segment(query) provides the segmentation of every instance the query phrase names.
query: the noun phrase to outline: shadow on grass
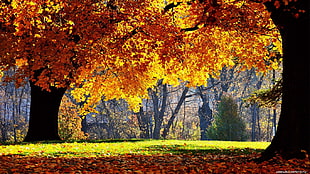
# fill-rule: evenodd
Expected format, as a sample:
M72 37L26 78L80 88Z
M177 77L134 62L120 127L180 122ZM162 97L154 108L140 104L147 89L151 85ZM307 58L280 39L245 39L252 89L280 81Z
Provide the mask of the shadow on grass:
M105 139L101 140L55 140L43 141L25 142L0 142L0 145L15 145L32 144L51 144L72 143L111 143L128 142L136 142L145 141L149 141L149 139Z
M255 153L259 153L263 151L263 149L242 148L230 148L226 149L214 148L210 147L210 148L198 146L194 146L178 145L151 145L153 146L148 146L141 150L143 150L148 151L155 154L158 153L168 154L166 153L175 154L180 154L199 155L216 154L229 155L245 155Z
M86 140L74 141L72 142L85 143L111 143L126 142L136 142L145 141L149 141L149 139L105 139L103 140Z

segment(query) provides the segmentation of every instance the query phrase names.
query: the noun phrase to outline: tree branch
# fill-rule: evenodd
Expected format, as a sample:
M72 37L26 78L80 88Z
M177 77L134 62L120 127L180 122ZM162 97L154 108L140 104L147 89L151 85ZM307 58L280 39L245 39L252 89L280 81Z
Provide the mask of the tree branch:
M173 3L171 3L166 6L165 5L164 12L166 12L171 9L180 5L182 2L177 2L176 5L173 1Z
M199 29L198 24L196 26L189 28L185 28L180 30L182 31L186 31L184 32L190 31L194 31Z

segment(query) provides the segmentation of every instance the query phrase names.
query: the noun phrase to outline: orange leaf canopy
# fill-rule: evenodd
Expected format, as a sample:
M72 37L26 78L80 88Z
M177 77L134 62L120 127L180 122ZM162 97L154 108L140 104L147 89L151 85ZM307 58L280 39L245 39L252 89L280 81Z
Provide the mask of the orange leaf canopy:
M265 47L271 43L279 44L277 39L279 35L262 4L238 0L206 1L177 1L179 2L156 0L112 0L108 1L88 0L13 0L10 2L2 3L0 9L0 67L2 71L7 70L11 67L18 67L16 74L12 77L6 77L7 80L30 79L47 91L51 86L62 87L76 87L72 92L78 101L86 100L85 96L89 96L87 105L90 106L100 100L102 95L107 99L118 98L124 98L134 107L140 103L142 98L147 96L147 89L154 86L158 79L164 79L165 83L176 85L181 81L188 81L190 86L204 85L206 80L210 75L216 77L223 66L231 66L238 65L248 69L254 67L259 71L266 71L269 67L265 63L269 58ZM39 76L34 75L37 71L41 72Z

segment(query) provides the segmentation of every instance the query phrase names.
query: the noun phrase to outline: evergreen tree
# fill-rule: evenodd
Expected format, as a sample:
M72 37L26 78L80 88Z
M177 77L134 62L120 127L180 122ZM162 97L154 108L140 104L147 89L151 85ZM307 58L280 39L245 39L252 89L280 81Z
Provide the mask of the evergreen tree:
M218 140L239 141L246 140L247 136L246 133L245 124L241 117L239 116L237 103L235 102L231 96L222 96L221 100L218 106L218 112L215 116L214 120L212 124L207 131L207 136L211 139Z

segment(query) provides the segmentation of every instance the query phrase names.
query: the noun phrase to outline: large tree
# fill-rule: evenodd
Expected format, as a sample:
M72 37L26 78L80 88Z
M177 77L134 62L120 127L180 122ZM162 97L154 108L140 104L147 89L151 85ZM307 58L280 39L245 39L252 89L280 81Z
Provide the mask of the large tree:
M310 154L310 131L309 127L310 123L310 103L308 99L310 96L310 65L309 61L310 55L309 48L310 32L310 5L308 0L297 0L293 1L287 0L249 0L248 3L254 2L265 5L266 9L270 14L270 17L278 29L282 40L283 58L283 89L281 113L277 131L275 136L271 144L262 155L261 160L265 160L279 154L287 158L292 158L296 157L303 158ZM217 4L216 8L222 8L223 4L218 4L217 1L210 1ZM245 1L234 1L235 4L247 2ZM250 27L249 32L257 32ZM215 21L221 18L213 16Z
M17 66L18 68L14 76L6 76L4 80L8 81L15 80L17 86L29 81L31 85L31 103L29 129L25 141L59 139L58 132L57 115L61 99L66 89L84 85L84 88L92 88L92 95L87 98L91 101L85 104L85 108L100 100L103 93L107 99L116 98L126 98L132 103L139 103L138 97L147 95L146 89L156 84L158 74L154 74L153 70L162 67L162 63L175 59L180 55L175 33L181 30L174 25L169 14L161 16L161 9L154 6L148 1L131 1L123 0L117 1L77 0L59 1L39 0L31 1L14 0L10 1L1 1L0 12L0 53L1 57L0 66L2 71ZM82 89L73 93L78 101L85 101L87 93ZM169 47L169 51L162 49Z
M250 0L222 1L213 0L209 1L199 1L198 3L200 8L199 12L192 10L192 14L198 15L195 26L190 29L200 31L199 25L209 29L210 24L214 28L220 28L230 32L235 31L243 32L241 34L258 33L264 35L264 29L269 29L266 24L267 20L263 17L263 13L270 12L270 18L276 26L280 33L279 39L282 41L283 57L283 90L281 114L276 134L271 144L262 155L261 160L265 160L279 154L287 158L292 158L296 157L303 158L310 154L310 103L308 99L310 96L310 66L309 62L310 54L309 50L310 30L310 6L308 0ZM252 66L258 68L257 70L260 71L260 63L263 59L258 57L255 59L248 57L244 59L243 55L237 54L232 53L238 62L248 67ZM260 21L254 22L253 15L260 17ZM259 55L255 50L248 49L252 54ZM263 4L266 8L265 12L260 11ZM253 38L243 35L250 40ZM240 53L246 53L243 49ZM244 47L249 45L245 42ZM236 19L233 23L231 19ZM229 2L233 3L232 6Z
M67 88L76 87L72 93L78 102L84 102L85 111L90 110L91 106L101 99L101 95L105 95L105 99L124 98L134 107L140 103L142 98L147 96L147 89L155 85L158 79L163 79L163 83L179 84L180 80L189 81L188 86L203 85L209 76L216 77L224 65L228 67L237 64L245 68L255 67L258 71L266 71L269 67L265 65L269 59L265 47L279 35L262 4L243 1L236 1L224 0L220 2L214 1L180 1L175 3L171 1L132 0L112 0L108 1L88 0L70 0L60 1L38 0L14 0L2 2L0 10L0 69L6 70L13 66L17 66L18 70L14 76L6 77L5 80L15 80L18 86L29 79L32 90L32 98L29 130L26 140L31 141L36 140L59 139L56 122L59 105L64 92Z
M270 145L263 154L262 159L267 159L278 153L287 158L291 158L295 157L304 158L310 153L310 103L308 99L310 96L310 54L309 50L310 32L310 5L308 0L286 1L276 1L265 2L266 7L271 13L271 17L281 33L283 48L283 89L281 113L276 134Z

